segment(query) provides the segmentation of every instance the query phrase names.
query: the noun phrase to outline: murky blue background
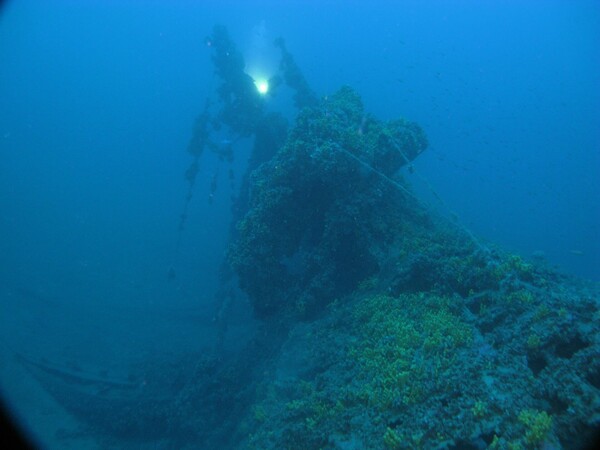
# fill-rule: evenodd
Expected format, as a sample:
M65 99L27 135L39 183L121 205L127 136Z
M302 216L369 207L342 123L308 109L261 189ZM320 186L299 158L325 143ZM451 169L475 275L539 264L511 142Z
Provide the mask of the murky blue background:
M15 348L113 365L157 352L183 351L207 345L212 332L208 325L219 264L226 248L231 190L216 156L205 154L179 254L174 254L178 222L186 190L183 173L191 160L186 150L195 117L218 84L204 40L216 23L226 25L240 50L251 52L255 29L264 21L267 41L282 35L313 89L323 96L348 83L362 94L366 109L383 120L403 116L420 124L429 136L430 148L415 162L419 174L428 180L447 206L476 235L527 257L534 252L567 273L600 280L600 120L600 7L596 1L465 2L319 1L274 2L244 1L65 1L21 0L6 3L0 13L0 277L3 351ZM4 368L4 387L20 400L28 389L17 384L14 373ZM240 144L234 168L239 179L249 147ZM211 180L216 173L221 176L214 204L207 203ZM415 189L429 202L434 196L415 178ZM177 267L177 280L169 284L166 275L171 263ZM285 91L272 107L284 105Z

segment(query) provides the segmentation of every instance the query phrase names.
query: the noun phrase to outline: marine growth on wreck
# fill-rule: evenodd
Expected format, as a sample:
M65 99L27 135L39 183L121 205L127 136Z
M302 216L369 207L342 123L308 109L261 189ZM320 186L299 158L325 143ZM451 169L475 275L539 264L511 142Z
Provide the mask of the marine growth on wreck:
M358 92L348 85L322 96L313 92L283 40L275 42L281 56L280 73L269 82L271 96L284 89L291 90L297 111L292 121L270 108L244 69L244 60L224 27L216 27L206 41L220 82L215 95L200 111L188 149L193 161L185 175L190 187L180 225L182 230L203 151L221 150L214 137L225 128L234 140L225 159L235 157L237 139L252 139L252 153L233 207L228 250L221 264L221 286L215 300L215 321L224 337L232 301L248 301L261 324L256 335L236 357L224 360L215 355L192 355L183 361L140 367L147 383L142 389L88 403L55 387L57 399L106 439L150 440L178 448L316 449L570 449L583 447L591 438L600 421L600 317L598 287L579 282L476 238L455 220L444 216L419 199L408 182L414 170L411 162L428 149L426 131L409 119L382 120L372 115Z

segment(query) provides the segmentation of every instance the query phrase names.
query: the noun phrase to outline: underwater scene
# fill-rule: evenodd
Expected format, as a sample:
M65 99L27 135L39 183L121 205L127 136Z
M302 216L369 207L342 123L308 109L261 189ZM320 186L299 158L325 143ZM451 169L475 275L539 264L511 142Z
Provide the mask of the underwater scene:
M13 438L10 448L50 449L439 450L596 449L600 424L600 2L587 1L183 0L14 0L0 3L0 394L3 442Z

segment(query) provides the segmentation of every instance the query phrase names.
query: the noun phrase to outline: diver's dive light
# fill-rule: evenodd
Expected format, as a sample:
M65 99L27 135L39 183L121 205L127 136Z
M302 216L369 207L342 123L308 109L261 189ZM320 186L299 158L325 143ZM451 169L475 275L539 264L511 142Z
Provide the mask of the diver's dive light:
M269 84L267 80L261 79L257 79L259 80L254 80L254 83L258 91L261 95L265 95L268 92L269 88Z

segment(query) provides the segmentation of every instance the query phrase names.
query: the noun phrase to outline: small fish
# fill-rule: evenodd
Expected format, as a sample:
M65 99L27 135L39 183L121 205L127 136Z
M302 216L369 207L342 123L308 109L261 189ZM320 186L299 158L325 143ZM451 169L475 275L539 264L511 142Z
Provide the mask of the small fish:
M573 249L568 252L573 255L580 256L584 255L584 251L576 249Z

